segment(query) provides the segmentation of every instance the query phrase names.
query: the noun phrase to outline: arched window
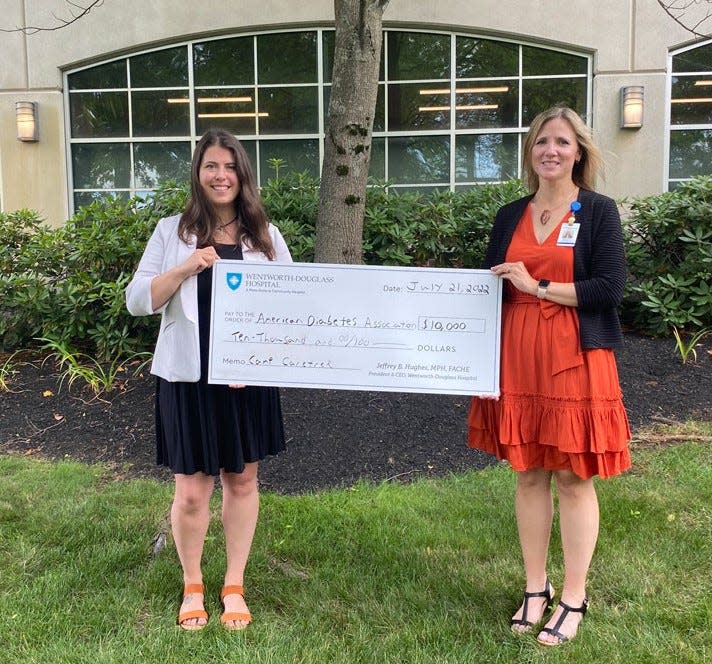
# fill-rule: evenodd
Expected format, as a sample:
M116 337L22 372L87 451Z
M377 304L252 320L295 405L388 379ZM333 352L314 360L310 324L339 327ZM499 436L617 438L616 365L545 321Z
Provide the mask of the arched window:
M687 180L697 175L712 174L712 41L701 45L687 48L671 55L670 100L669 168L668 173L668 188L672 190L679 182Z
M68 136L71 152L71 174L75 208L108 193L123 196L147 194L163 180L188 178L190 157L195 141L209 126L221 126L235 133L249 152L260 183L274 175L274 160L280 160L280 171L305 171L318 176L323 150L324 126L329 99L334 43L334 30L316 29L262 33L195 41L138 54L66 73ZM589 111L591 67L590 56L502 40L452 33L390 30L385 32L373 139L371 175L399 189L457 189L519 177L521 140L534 114L556 103L565 103L586 117Z

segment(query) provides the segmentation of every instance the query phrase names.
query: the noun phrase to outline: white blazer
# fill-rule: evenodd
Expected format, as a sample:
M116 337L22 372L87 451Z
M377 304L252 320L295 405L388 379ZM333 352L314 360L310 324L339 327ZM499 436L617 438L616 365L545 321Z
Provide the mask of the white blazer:
M159 220L147 244L135 274L126 289L126 302L128 311L135 316L148 315L160 313L162 318L150 372L171 382L197 382L200 377L200 363L197 292L197 275L186 278L170 299L160 308L154 311L152 307L151 283L154 278L186 260L196 249L196 238L192 236L187 244L179 238L177 230L181 214ZM292 262L291 255L279 230L270 222L269 231L275 251L275 260L279 262ZM249 247L242 243L243 260L265 262L269 260L264 254Z

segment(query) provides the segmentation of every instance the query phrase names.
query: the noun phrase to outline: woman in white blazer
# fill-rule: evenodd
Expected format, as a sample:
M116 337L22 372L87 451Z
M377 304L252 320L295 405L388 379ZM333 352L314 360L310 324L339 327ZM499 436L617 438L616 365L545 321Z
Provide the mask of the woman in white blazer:
M157 377L156 402L157 462L174 470L175 490L171 511L172 532L183 571L184 592L177 623L186 630L200 630L207 624L201 564L203 549L210 518L209 501L218 475L222 486L222 517L226 546L226 571L220 596L223 609L220 622L228 629L243 629L252 619L243 597L243 578L257 521L259 500L257 482L258 461L283 450L285 445L278 389L273 387L207 384L207 365L212 266L219 258L291 262L291 256L279 230L268 221L245 150L236 138L222 129L208 130L196 146L191 168L191 196L183 214L161 219L150 238L134 276L126 291L127 309L134 315L162 315L151 371Z

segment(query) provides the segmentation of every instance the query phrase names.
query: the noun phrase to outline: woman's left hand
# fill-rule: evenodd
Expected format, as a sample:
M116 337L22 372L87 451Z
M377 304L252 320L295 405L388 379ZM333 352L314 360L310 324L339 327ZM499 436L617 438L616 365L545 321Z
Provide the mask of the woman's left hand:
M246 387L246 385L244 384L229 384L229 387L233 389L240 389Z
M523 292L532 295L536 295L538 284L537 280L530 275L523 262L508 262L499 264L492 267L491 270L494 274L510 281L514 287Z

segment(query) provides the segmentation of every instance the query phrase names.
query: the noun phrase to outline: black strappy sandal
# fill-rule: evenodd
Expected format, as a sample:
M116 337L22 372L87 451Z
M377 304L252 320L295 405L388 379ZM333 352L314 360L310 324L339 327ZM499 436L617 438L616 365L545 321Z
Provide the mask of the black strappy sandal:
M560 600L559 605L564 609L553 627L546 627L542 628L541 632L549 634L555 637L559 642L551 642L543 641L537 637L537 640L540 644L548 646L558 646L568 641L575 636L578 631L578 625L576 631L572 637L567 637L559 631L569 613L581 613L582 617L580 624L587 611L589 604L588 596L585 596L581 607L573 607Z
M535 623L527 619L529 600L535 598L542 598L546 599L546 605L542 613L542 617L539 623L546 613L552 606L554 596L554 592L548 577L543 591L535 592L524 592L524 598L521 618L517 619L511 618L511 628L520 626L525 629L513 629L518 633L525 633L531 630Z

